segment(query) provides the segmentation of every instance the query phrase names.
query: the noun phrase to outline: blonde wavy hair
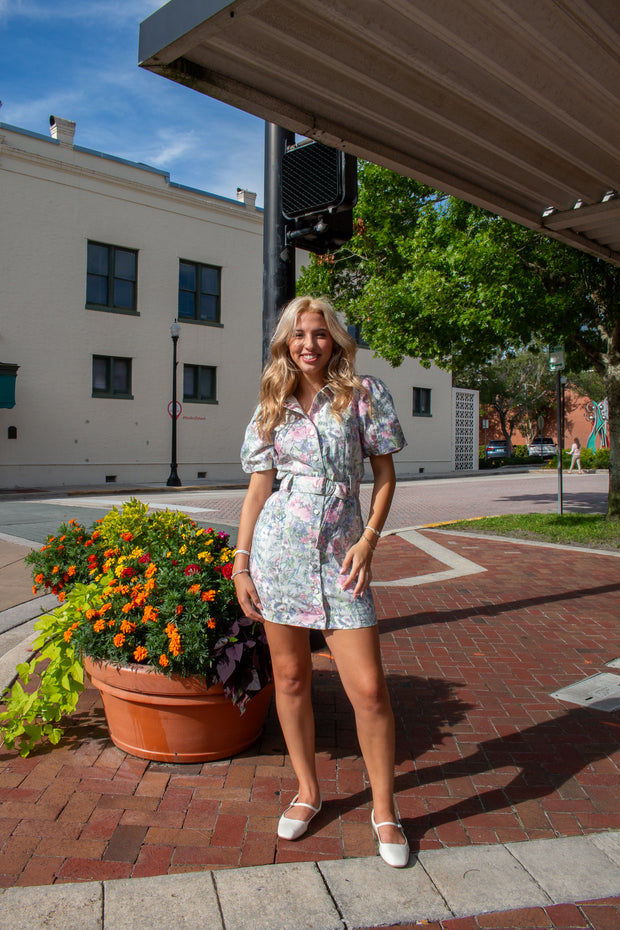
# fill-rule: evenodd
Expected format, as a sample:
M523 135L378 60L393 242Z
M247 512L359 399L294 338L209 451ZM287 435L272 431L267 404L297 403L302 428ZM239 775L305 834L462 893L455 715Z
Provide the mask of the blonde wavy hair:
M270 345L271 359L263 371L260 386L260 411L257 422L259 432L264 439L271 441L274 429L285 419L285 399L296 392L301 372L290 356L288 346L300 316L306 312L315 312L322 315L334 344L331 358L328 365L326 386L330 387L334 395L331 407L332 414L341 421L343 412L350 404L356 391L369 396L355 371L356 342L341 324L331 303L325 299L304 295L291 300L283 309Z

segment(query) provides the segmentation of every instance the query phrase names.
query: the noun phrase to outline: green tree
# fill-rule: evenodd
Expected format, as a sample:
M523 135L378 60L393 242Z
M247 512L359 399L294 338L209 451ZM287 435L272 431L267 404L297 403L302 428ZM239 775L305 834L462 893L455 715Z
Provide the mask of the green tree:
M358 323L372 350L398 366L406 356L453 371L455 379L467 369L486 367L497 354L528 348L537 344L565 344L569 370L593 369L603 380L609 405L610 457L609 517L620 518L620 269L460 200L439 193L376 165L360 165L360 191L356 214L356 235L347 246L330 256L314 257L298 283L299 292L328 294L351 322Z

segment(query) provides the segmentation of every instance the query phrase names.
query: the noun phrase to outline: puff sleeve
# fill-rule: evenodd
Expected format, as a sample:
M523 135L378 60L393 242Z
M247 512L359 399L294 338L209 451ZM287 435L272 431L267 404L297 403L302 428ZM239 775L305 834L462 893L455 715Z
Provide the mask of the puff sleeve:
M398 419L392 397L384 383L379 379L367 376L362 379L363 386L369 391L370 403L367 397L361 396L359 401L358 408L359 427L363 453L365 457L397 452L401 450L407 445L402 428Z
M249 424L246 429L245 436L241 451L241 464L244 472L249 473L261 471L267 471L276 467L276 456L274 446L260 436L256 423L260 408L257 407Z

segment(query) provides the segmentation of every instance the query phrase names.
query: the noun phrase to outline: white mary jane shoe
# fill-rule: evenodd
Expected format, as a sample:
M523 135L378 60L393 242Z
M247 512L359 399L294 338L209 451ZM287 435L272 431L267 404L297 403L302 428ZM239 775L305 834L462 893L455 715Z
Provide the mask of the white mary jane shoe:
M376 824L374 817L374 809L371 814L371 821L373 829L377 837L379 845L379 853L382 859L391 867L400 868L407 866L409 859L410 852L409 845L404 835L400 822L386 821ZM379 833L379 828L386 825L396 826L401 832L405 841L403 844L388 843L382 843Z
M319 802L319 806L316 808L307 803L298 801L298 794L286 810L279 820L277 833L278 837L289 840L295 840L301 837L307 830L311 821L320 811L322 807L322 801ZM285 817L285 815L293 806L299 806L308 808L313 812L312 816L307 820L302 820Z

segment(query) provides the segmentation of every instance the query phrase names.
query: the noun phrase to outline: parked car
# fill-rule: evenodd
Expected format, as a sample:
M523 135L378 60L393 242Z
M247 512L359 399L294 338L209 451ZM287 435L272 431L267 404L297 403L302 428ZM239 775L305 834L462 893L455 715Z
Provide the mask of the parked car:
M509 458L511 453L510 446L508 442L504 440L489 440L485 448L485 461L496 464L500 464L502 460Z
M549 459L557 454L557 447L553 439L546 437L535 437L528 446L528 455L533 456L538 456L544 458Z

